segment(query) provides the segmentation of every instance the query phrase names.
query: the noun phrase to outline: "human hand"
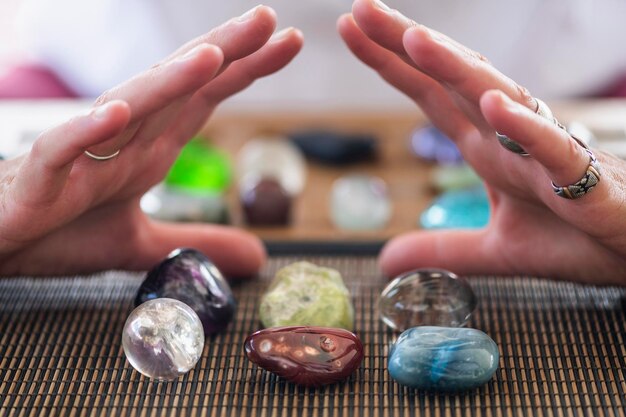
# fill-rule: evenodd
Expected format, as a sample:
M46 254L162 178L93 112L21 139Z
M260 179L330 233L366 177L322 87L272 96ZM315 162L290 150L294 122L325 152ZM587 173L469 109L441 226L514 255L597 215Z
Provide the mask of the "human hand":
M530 275L582 281L601 284L626 284L626 163L608 154L596 152L602 175L600 183L587 194L576 200L563 199L553 192L550 181L560 185L573 184L584 176L590 161L589 155L562 129L535 113L537 102L526 90L493 68L485 58L441 34L422 26L375 0L355 0L351 14L342 16L338 22L339 32L353 53L388 82L414 100L435 125L455 141L465 158L485 181L491 204L491 218L487 227L481 230L416 231L399 236L389 242L382 251L380 261L383 272L390 276L419 267L440 267L462 274ZM519 143L531 156L526 158L508 151L497 142L496 131Z
M302 34L292 27L274 35L276 22L274 10L260 5L241 17L229 21L214 30L191 41L154 67L105 93L97 99L93 110L41 134L28 154L17 159L0 162L0 275L50 275L86 273L107 269L148 270L176 247L194 247L208 255L228 277L246 276L257 272L266 257L259 239L242 231L216 225L174 224L152 221L140 210L139 199L148 189L163 179L182 147L202 126L220 102L250 85L254 80L281 69L297 54L302 45ZM105 161L94 160L83 154L86 149L96 155L109 155L121 149L118 156Z

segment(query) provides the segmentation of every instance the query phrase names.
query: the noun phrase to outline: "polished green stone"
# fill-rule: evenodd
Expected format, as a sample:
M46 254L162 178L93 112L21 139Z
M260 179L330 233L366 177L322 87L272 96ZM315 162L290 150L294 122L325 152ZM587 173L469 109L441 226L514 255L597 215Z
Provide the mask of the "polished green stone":
M341 328L352 331L354 326L354 311L349 292L345 285L339 272L330 268L320 267L308 262L297 262L279 270L273 280L267 292L262 298L259 311L261 323L266 327L287 326L316 326Z
M460 164L456 165L441 165L434 168L432 172L432 183L434 187L439 190L445 191L462 189L479 186L482 184L482 180L470 166L466 164Z
M171 187L182 188L187 191L208 192L222 192L229 186L232 180L232 168L230 160L227 154L223 151L209 144L208 139L201 137L196 137L184 146L180 154L171 168L165 180L165 184Z

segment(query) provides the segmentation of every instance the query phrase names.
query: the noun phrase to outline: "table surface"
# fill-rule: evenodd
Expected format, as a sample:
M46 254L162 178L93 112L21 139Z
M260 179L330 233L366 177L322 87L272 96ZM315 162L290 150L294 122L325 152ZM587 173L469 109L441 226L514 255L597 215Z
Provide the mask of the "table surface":
M501 348L500 368L486 386L460 395L441 395L406 389L391 381L386 371L387 350L397 335L384 327L377 316L376 301L386 281L377 268L375 257L303 255L271 258L258 279L233 288L239 304L236 319L224 333L208 340L197 368L171 383L155 383L136 373L125 360L121 345L121 331L143 274L112 272L95 276L40 279L0 279L0 416L53 415L57 416L118 415L143 416L257 416L261 417L312 416L546 416L626 416L626 290L622 288L601 288L522 277L475 277L470 281L481 302L469 325L487 332ZM364 343L366 356L361 367L347 381L320 389L296 387L248 363L242 351L244 337L259 328L257 312L259 299L277 268L301 258L335 268L342 272L355 303L356 331ZM410 156L405 145L409 132L424 121L418 113L397 113L253 114L231 113L219 114L206 128L206 132L232 151L257 133L323 126L351 132L371 130L382 138L382 156L379 163L353 167L388 179L396 211L390 227L380 233L351 235L331 230L326 203L318 198L344 170L311 166L309 189L297 204L294 228L254 230L267 240L338 239L352 241L347 253L358 243L381 239L416 226L417 215L433 195L417 179L431 168ZM0 125L19 141L75 112L76 104L0 104ZM622 148L626 101L605 101L589 103L568 103L557 111L563 121L579 119L607 137L616 150Z
M410 134L427 121L418 111L404 112L342 112L315 113L232 113L218 114L207 126L204 132L217 145L227 150L234 156L247 140L266 133L286 134L312 128L351 133L370 133L379 139L379 158L373 162L355 164L343 167L331 167L309 162L306 187L295 201L292 223L288 227L248 228L266 241L299 242L382 242L400 233L419 228L418 222L419 216L437 194L430 186L430 175L435 165L420 160L410 152ZM341 230L333 226L330 216L330 191L333 183L337 178L350 173L364 173L380 177L387 182L393 209L392 217L386 227L378 230L360 232ZM626 101L602 100L604 101L558 103L554 106L556 114L563 115L559 119L566 124L574 120L583 122L593 130L599 138L601 147L620 153L626 145ZM228 199L233 224L246 228L238 201L236 187L231 187Z
M201 359L193 370L173 382L156 383L134 371L126 360L121 345L122 329L143 275L115 271L95 276L39 279L0 279L0 416L142 416L332 417L339 416L376 417L426 416L437 417L476 417L533 416L549 417L626 416L626 288L603 288L522 277L474 277L469 280L480 302L468 325L488 333L500 348L499 368L486 386L454 396L423 392L400 386L388 377L386 362L390 346L398 336L379 320L376 303L387 281L379 272L374 257L298 256L272 257L257 279L233 287L238 306L235 320L219 335L207 339ZM297 260L306 260L341 271L355 306L355 332L363 341L365 356L361 365L348 380L317 389L298 387L255 366L246 359L243 348L245 337L259 329L258 314L259 300L277 269Z
M267 241L331 242L344 241L380 241L404 231L416 228L419 213L426 207L434 194L424 179L432 165L422 162L411 153L409 146L410 133L424 121L418 114L344 114L337 115L252 115L234 115L221 117L209 123L204 133L217 145L234 155L247 140L268 132L280 135L311 128L351 133L366 133L374 135L378 140L378 158L374 161L334 167L308 161L306 186L303 191L294 201L292 222L286 227L256 227L248 229ZM387 184L394 211L386 228L373 231L354 232L334 228L330 216L330 191L333 183L337 178L350 173L362 173L381 177ZM246 228L241 211L236 187L231 187L228 199L233 224Z

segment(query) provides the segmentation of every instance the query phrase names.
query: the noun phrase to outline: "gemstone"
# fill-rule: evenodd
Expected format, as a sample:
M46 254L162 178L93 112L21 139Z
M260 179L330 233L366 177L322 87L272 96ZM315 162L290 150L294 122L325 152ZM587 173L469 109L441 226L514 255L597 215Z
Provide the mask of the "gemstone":
M202 324L198 316L189 306L177 300L166 298L158 298L144 303L133 310L126 321L123 331L122 340L123 349L129 362L137 371L151 378L159 380L172 380L192 369L196 364L201 356L205 342Z
M436 127L429 125L421 128L414 131L411 136L411 148L416 155L426 160L444 164L453 164L463 162L463 156L454 142Z
M434 202L424 211L420 217L421 226L426 229L465 228L480 228L486 226L489 220L490 211L489 207L489 203L485 188L481 186L469 189L449 191L436 198Z
M470 166L464 163L463 164L453 165L440 165L434 168L432 172L432 184L435 189L445 191L469 188L479 186L482 184L482 180Z
M237 154L237 169L240 183L245 183L256 178L275 178L289 194L293 196L298 195L304 187L306 176L306 163L302 154L299 149L289 142L287 138L279 136L273 137L261 137L248 141Z
M290 139L302 152L307 158L324 164L335 165L343 165L374 160L377 155L377 149L378 145L376 137L366 134L347 134L335 131L310 130L306 131L295 132L289 135Z
M354 311L349 293L339 272L330 268L320 267L308 262L297 262L280 269L276 274L267 292L263 296L260 304L259 313L261 322L265 327L290 326L316 326L342 328L352 331L354 326Z
M240 190L240 199L246 223L250 225L257 225L261 226L270 225L285 225L289 223L291 215L291 197L278 181L273 178L260 178L246 184L242 184Z
M334 182L331 192L331 219L335 226L340 229L357 231L374 230L385 227L390 218L392 210L390 200L385 182L378 177L356 174L342 177Z
M266 370L297 384L305 386L320 386L334 383L348 378L360 365L363 359L363 347L359 338L354 334L346 330L333 328L297 326L293 327L280 327L261 330L249 336L245 342L245 351L249 360Z
M162 184L153 188L141 198L141 207L144 212L153 218L160 220L186 222L197 222L220 223L225 224L229 222L229 216L226 202L222 194L209 191L205 192L167 186Z
M388 359L388 370L391 377L400 384L413 388L430 391L443 392L454 392L470 390L478 387L490 380L498 367L499 359L498 346L488 335L479 330L468 328L454 328L427 326L410 328L402 333L391 349Z
M150 271L140 287L135 300L135 304L139 305L149 300L161 298L170 298L178 300L186 304L193 309L200 319L204 329L205 334L210 335L224 330L233 318L236 310L236 302L229 285L217 267L202 253L193 249L176 249L169 256Z
M399 276L389 283L382 292L378 303L379 313L382 321L394 330L403 331L409 328L426 325L435 326L460 327L466 325L477 305L477 299L471 287L466 280L451 272L439 269L419 269Z
M230 185L232 177L232 169L229 157L225 152L215 147L210 145L208 139L199 136L194 138L184 146L175 162L172 166L164 181L169 187L181 188L198 192L206 192L221 193Z

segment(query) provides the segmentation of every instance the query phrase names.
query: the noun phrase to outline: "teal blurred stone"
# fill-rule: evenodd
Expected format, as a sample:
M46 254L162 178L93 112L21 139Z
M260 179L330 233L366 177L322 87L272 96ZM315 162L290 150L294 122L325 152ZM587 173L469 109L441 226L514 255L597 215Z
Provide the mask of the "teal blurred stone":
M489 220L490 212L489 203L485 188L481 186L469 189L452 191L447 192L436 198L432 204L424 211L420 217L420 224L425 229L471 228L480 228L486 226Z
M352 331L354 327L354 310L349 292L345 285L339 272L330 268L320 267L308 262L296 262L281 269L277 272L266 294L262 297L259 309L260 321L266 328L284 326L312 326L341 328Z
M409 387L428 391L445 392L456 392L474 389L488 382L498 368L499 358L498 346L488 335L479 330L467 328L453 328L428 326L410 328L402 333L390 352L388 360L388 370L391 377L398 383Z
M439 190L446 191L462 189L480 186L482 184L482 180L470 166L466 164L462 164L458 165L440 165L434 168L432 172L432 183L433 187Z

